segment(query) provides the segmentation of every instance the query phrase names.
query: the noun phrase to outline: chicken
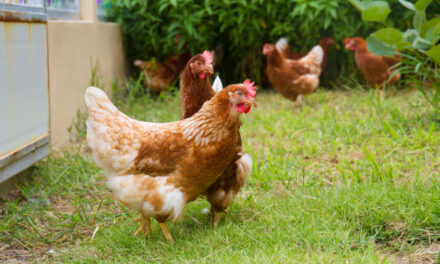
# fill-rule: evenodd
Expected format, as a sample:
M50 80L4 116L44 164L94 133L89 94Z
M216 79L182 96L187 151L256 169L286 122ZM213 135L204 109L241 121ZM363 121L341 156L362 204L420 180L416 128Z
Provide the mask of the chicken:
M150 217L156 218L167 240L173 240L166 225L167 220L178 221L182 216L186 204L199 196L221 176L235 158L240 115L248 112L255 103L254 98L256 91L248 80L243 83L228 86L203 105L199 112L184 120L168 123L154 123L138 121L130 118L117 109L102 90L91 86L86 90L85 99L89 114L87 121L87 141L95 161L105 172L108 186L114 194L115 198L130 208L139 212L141 224L135 235L142 231L147 235L150 230ZM247 168L249 164L242 162L237 166Z
M321 46L317 45L305 56L300 59L296 60L284 58L274 44L265 44L263 48L263 54L267 56L267 62L266 71L270 81L276 90L287 98L297 102L298 104L302 104L302 96L311 93L319 86L319 78L321 71L321 65L323 60L324 52Z
M302 58L308 54L306 53L301 53L293 52L290 48L286 39L285 38L281 38L277 41L276 45L277 49L281 52L281 54L284 58L293 59L297 60ZM323 71L326 66L328 51L329 46L332 45L336 44L334 38L330 37L325 37L320 40L319 45L323 50L323 59L321 65L321 71Z
M205 72L212 73L212 59L213 55L210 52L206 51L201 54L194 56L188 63L184 71L180 98L182 111L181 119L188 118L197 113L204 103L212 98L222 87L220 79L217 77L212 88ZM211 186L206 190L205 194L211 206L211 210L214 214L214 226L215 228L222 214L233 200L238 192L244 185L249 177L252 159L246 154L242 153L242 144L240 135L238 132L238 141L235 158L222 176ZM238 164L248 163L249 167L243 167Z
M178 74L175 70L169 67L164 63L153 61L146 61L136 60L133 65L137 66L143 72L145 76L143 80L144 86L149 88L152 92L157 93L167 90L173 83L177 79Z
M180 93L180 98L182 110L180 119L184 119L193 115L200 109L204 102L209 100L215 95L215 91L212 89L209 78L213 73L213 55L210 51L205 51L201 54L198 54L191 58L188 62L182 75L182 85Z
M400 79L400 73L396 72L396 69L389 69L400 61L400 57L397 55L393 57L388 57L375 55L368 51L366 42L363 38L357 37L353 38L345 38L345 47L350 50L354 50L355 54L355 61L357 66L363 75L367 82L367 84L373 87L379 86L382 95L382 90L388 86L396 82Z
M170 57L164 62L151 61L147 61L135 60L134 65L144 72L145 76L143 83L145 87L149 87L152 91L156 93L167 90L175 81L179 75L183 70L186 64L190 57L190 52L185 52L180 55L175 54Z

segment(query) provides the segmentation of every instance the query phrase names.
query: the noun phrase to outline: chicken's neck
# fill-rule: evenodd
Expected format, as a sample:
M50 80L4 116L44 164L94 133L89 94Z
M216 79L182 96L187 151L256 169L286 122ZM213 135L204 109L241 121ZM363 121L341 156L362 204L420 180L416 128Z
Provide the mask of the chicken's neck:
M202 79L192 77L184 77L181 93L182 119L190 117L199 111L202 106L204 102L209 100L215 95L215 91L213 90L208 77Z
M204 104L200 110L190 118L186 119L182 126L184 130L184 135L189 138L194 140L198 145L204 146L210 143L215 142L222 141L232 135L237 133L240 120L237 112L231 109L228 97L223 98L218 96Z
M212 88L210 84L208 76L202 79L201 79L191 74L187 74L186 76L184 75L182 82L183 86L188 92L193 91L197 91L200 89L195 89L196 88L204 88L204 90L208 88ZM194 89L190 89L191 88L192 88L194 87ZM197 87L194 86L199 86Z
M281 65L283 63L283 59L280 53L276 48L274 51L268 54L267 55L267 64L270 65L277 67Z
M367 53L369 52L367 48L366 42L361 42L356 46L355 53L356 54L362 54Z

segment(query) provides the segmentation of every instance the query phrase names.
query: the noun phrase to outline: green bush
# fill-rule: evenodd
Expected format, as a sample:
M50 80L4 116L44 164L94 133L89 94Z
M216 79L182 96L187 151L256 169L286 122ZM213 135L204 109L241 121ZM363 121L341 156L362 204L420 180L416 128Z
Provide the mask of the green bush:
M222 64L218 70L226 83L241 81L245 78L251 78L261 83L264 71L265 58L261 54L263 43L274 42L283 35L288 38L293 49L304 52L310 49L324 36L332 36L339 42L348 36L367 36L372 30L368 24L362 21L359 13L348 1L328 0L226 0L159 0L155 1L141 0L109 0L108 17L121 25L124 37L125 47L129 60L158 58L163 59L180 49L175 43L175 35L180 34L181 40L180 47L185 43L193 55L205 49L214 49L219 45L223 45L224 53ZM341 76L352 76L356 72L351 55L343 50L332 48L329 57L329 64L323 76L324 84ZM401 14L389 17L398 26L405 26L410 16L405 9L397 6L402 9ZM389 2L394 6L398 1L394 0Z

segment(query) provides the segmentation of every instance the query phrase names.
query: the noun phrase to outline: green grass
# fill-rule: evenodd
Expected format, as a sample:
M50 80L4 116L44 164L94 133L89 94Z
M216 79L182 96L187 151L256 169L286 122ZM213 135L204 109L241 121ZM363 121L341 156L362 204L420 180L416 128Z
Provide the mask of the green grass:
M440 213L439 168L440 124L433 111L418 92L406 91L390 91L385 99L378 100L373 91L319 91L308 97L299 109L276 93L262 91L257 97L258 107L243 118L242 134L246 150L254 159L254 168L249 182L236 199L216 229L211 228L211 216L201 213L209 204L201 198L189 205L182 221L168 226L176 241L173 245L166 242L156 222L149 237L132 236L138 225L130 221L137 216L113 200L105 185L104 175L95 166L81 143L61 154L53 154L35 168L32 180L21 187L21 197L3 204L0 219L0 258L6 254L13 256L15 250L25 249L30 254L21 257L29 261L69 262L74 263L142 263L146 262L183 263L347 263L391 263L418 250L437 245L440 238ZM154 99L147 95L137 100L132 94L125 99L115 99L122 110L135 118L159 122L177 120L180 114L178 94L173 92ZM435 259L437 252L431 253L424 257ZM52 248L56 254L47 253ZM84 132L80 131L80 142Z

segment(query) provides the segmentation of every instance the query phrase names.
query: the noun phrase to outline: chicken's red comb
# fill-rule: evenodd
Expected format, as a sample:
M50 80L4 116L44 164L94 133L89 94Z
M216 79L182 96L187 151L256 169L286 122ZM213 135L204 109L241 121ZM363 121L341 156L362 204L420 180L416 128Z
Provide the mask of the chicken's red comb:
M348 45L351 40L350 38L346 38L345 41L345 45Z
M213 61L213 53L209 51L205 50L202 54L202 56L203 56L205 60L205 64L211 65Z
M252 82L248 79L246 80L245 80L243 84L247 91L247 95L250 97L254 98L256 94L256 86L254 86L254 82Z

